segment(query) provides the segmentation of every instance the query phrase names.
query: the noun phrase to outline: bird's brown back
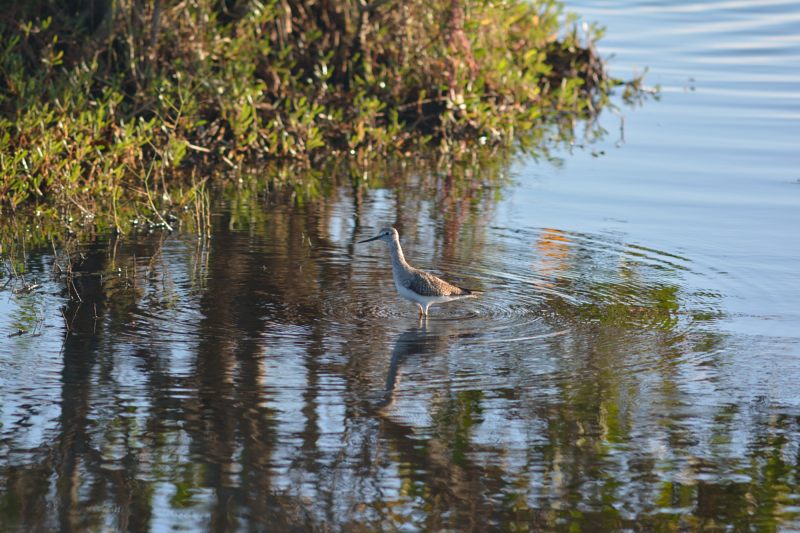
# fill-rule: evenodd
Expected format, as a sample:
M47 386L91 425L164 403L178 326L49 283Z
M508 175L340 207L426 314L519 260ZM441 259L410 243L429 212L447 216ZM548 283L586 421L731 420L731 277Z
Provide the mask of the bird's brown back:
M409 280L408 288L418 294L424 296L463 296L471 294L470 290L453 285L429 273L416 269L412 268L412 275Z

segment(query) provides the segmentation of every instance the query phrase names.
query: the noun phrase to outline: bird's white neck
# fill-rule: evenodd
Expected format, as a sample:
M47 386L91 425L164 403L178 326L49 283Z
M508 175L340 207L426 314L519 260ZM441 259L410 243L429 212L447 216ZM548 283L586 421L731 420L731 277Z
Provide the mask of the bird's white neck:
M408 268L409 266L405 259L399 240L399 239L396 235L389 244L390 249L392 258L393 267L399 267Z

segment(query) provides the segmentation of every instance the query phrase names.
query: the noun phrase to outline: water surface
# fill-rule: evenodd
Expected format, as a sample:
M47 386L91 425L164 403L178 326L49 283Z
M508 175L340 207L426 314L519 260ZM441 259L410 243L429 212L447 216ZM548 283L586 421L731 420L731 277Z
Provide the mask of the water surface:
M649 65L648 83L662 85L661 100L624 110L624 139L617 114L603 113L604 141L559 152L561 163L522 161L511 167L512 184L477 181L457 188L446 177L421 173L396 186L367 190L335 188L329 197L297 206L264 199L247 204L215 202L211 235L145 233L121 240L102 236L67 250L27 249L22 261L33 290L5 275L0 305L0 529L11 531L289 530L299 528L365 530L725 529L800 529L800 181L798 62L800 42L794 35L800 4L778 1L576 3L570 8L609 27L600 52L617 55L611 64L619 76ZM416 308L395 295L385 244L355 244L390 223L400 230L409 260L485 295L433 308L429 320L418 322Z

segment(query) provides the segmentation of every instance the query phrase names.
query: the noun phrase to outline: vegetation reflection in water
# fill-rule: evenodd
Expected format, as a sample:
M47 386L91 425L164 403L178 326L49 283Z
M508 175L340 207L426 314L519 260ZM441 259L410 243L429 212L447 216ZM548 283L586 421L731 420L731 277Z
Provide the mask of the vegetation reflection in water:
M211 235L147 233L124 240L100 237L55 254L44 244L25 251L25 280L9 279L4 294L3 333L28 332L5 339L0 350L0 483L0 518L9 530L196 529L287 529L299 525L367 530L405 528L439 529L666 528L772 528L798 518L798 419L766 401L735 402L719 390L741 386L725 374L736 342L715 328L721 313L716 295L692 289L682 277L696 266L687 258L629 244L622 235L587 235L544 228L510 229L489 224L499 189L475 182L470 194L454 193L445 176L410 176L408 187L371 190L332 186L328 201L264 205L263 195L237 195L239 203L216 202L210 217ZM387 221L400 228L413 260L479 285L486 293L482 299L437 309L428 322L418 324L415 310L396 299L385 256L353 243Z

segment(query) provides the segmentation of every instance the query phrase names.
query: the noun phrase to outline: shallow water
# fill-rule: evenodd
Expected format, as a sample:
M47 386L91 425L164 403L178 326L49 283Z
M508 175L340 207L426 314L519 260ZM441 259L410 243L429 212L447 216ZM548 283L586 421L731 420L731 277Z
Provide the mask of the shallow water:
M624 109L624 142L619 142L619 117L605 112L602 121L609 133L602 142L561 153L562 164L527 161L514 165L511 185L479 184L467 194L427 175L403 186L355 193L348 186L303 207L215 204L211 236L150 234L119 241L100 237L71 251L74 284L52 276L67 259L46 249L28 251L26 280L42 286L28 293L17 281L4 286L0 298L0 530L284 530L301 527L359 530L612 529L800 529L800 150L800 74L793 67L800 55L800 41L792 31L800 17L798 2L759 2L572 4L570 8L609 27L601 52L615 54L616 75L649 65L648 83L662 85L662 97L635 110ZM418 322L415 308L395 295L384 243L355 244L389 223L400 229L408 259L484 295L434 307L427 322Z

